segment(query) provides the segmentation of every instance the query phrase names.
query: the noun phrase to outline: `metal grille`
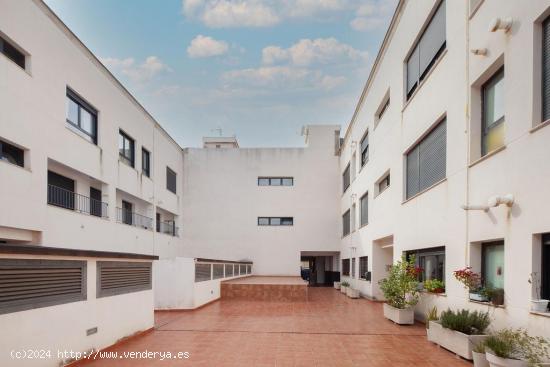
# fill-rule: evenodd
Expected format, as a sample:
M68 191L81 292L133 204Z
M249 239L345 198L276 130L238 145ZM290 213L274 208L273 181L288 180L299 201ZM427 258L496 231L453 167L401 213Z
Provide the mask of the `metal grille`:
M246 266L244 264L240 264L239 267L240 275L242 275L246 274Z
M246 265L246 270L247 274L251 274L252 265Z
M550 119L550 16L543 23L542 51L542 118L543 121Z
M128 262L106 261L99 261L97 264L97 298L103 297L152 289L152 274L150 262Z
M224 277L224 264L213 264L213 279L219 279Z
M195 266L195 282L207 281L211 280L211 264L201 263L196 263Z
M124 208L116 207L117 215L117 222L122 223L149 230L153 230L153 219L136 213L131 211Z
M2 259L0 263L0 314L25 310L84 300L86 300L86 261L36 260Z
M234 273L233 268L234 270L233 264L225 264L225 276L228 277L232 277Z

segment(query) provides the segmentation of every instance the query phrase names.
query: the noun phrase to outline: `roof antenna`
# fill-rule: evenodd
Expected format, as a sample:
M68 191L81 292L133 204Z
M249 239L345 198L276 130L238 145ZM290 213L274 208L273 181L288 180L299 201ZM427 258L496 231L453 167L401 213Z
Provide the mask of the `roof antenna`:
M217 131L219 135L219 137L222 137L222 128L220 127L216 127L218 128L212 129L209 131L213 132Z

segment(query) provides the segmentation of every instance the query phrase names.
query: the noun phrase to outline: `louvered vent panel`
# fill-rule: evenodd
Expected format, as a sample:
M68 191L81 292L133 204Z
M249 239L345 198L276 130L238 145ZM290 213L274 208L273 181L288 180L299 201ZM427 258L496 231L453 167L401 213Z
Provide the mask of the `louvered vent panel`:
M224 277L224 264L214 264L213 267L213 279L219 279Z
M248 265L246 266L247 268L247 274L251 274L252 265Z
M228 277L232 277L233 275L233 264L225 264L225 276Z
M195 282L207 281L211 280L211 264L201 263L196 263L195 266Z
M37 308L78 301L86 299L86 261L38 260L0 259L0 314Z
M103 297L135 292L152 289L152 278L151 263L131 262L102 262L97 262L97 277L98 275L97 297Z

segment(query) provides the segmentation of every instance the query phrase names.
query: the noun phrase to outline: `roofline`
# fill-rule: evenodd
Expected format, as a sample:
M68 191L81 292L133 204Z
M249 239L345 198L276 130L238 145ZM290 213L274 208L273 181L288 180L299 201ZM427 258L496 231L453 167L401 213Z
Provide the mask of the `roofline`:
M65 256L80 257L107 258L133 259L138 260L158 260L159 256L146 254L132 253L114 252L106 251L88 250L69 248L53 247L19 244L2 244L0 247L0 254L31 255Z
M394 30L398 22L398 19L404 4L406 0L399 0L385 35L370 72L355 109L350 122L348 125L341 148L346 144L349 135L354 124L360 108L370 87L378 68L381 59L389 43Z
M126 88L108 69L95 55L72 31L57 15L43 0L32 0L45 14L47 16L74 42L79 46L82 50L100 70L105 73L117 87L154 123L155 127L159 128L161 132L165 134L167 138L171 140L181 151L184 148L178 143L173 138L147 110Z

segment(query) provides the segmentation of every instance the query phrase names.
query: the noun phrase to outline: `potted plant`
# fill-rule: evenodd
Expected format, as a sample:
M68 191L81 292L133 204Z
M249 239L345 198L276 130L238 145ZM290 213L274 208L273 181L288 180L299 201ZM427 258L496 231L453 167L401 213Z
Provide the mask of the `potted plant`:
M346 291L347 289L350 285L350 283L346 281L342 281L344 282L341 282L340 286L341 286L340 288L341 292L345 294L347 293Z
M424 281L424 290L430 293L436 293L440 294L445 292L445 286L444 282L438 279L432 279Z
M433 306L427 313L425 317L425 323L428 341L435 342L436 342L434 335L431 332L429 327L430 325L430 321L438 321L439 319L437 306Z
M408 261L404 254L401 260L389 268L389 273L387 278L381 280L379 284L386 300L383 307L385 317L393 321L398 324L414 324L414 311L413 306L417 304L419 299L418 290L418 283L417 279L420 269L415 266L415 257L411 256Z
M486 354L485 345L484 341L482 341L474 346L472 349L472 354L474 367L489 367L489 362L487 361Z
M467 268L457 270L453 272L456 279L463 284L465 288L469 289L469 299L474 301L485 302L489 301L489 300L483 289L481 275L473 271L471 267L465 267Z
M339 281L335 281L334 284L334 288L338 290L341 288L341 283Z
M531 310L535 312L547 312L549 300L541 299L540 288L541 290L541 280L539 274L536 272L531 272L528 282L533 287L535 295L535 299L531 299Z
M359 290L355 289L350 286L351 287L347 287L346 292L347 296L353 299L355 299L359 298Z
M449 310L442 312L438 322L434 321L430 321L430 331L433 341L445 348L466 359L473 360L472 348L487 338L485 331L490 324L490 320L488 312L471 311L465 309L458 311Z
M486 357L491 367L517 367L536 366L545 360L550 358L548 341L544 338L531 336L523 329L504 329L488 337L485 341Z
M504 304L504 289L500 288L492 288L488 287L486 288L485 288L484 292L487 297L491 302L493 305L500 306Z

